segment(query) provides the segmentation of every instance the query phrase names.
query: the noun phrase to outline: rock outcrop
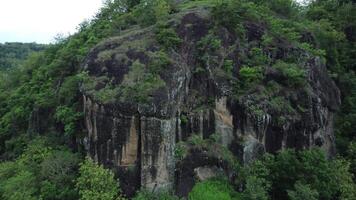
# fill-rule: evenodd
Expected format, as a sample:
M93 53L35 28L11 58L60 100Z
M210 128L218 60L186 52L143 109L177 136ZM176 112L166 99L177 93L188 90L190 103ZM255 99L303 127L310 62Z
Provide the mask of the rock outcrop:
M283 78L267 62L262 82L244 94L236 95L236 87L234 81L239 79L239 70L244 62L244 57L253 46L259 43L265 30L257 24L246 22L244 26L247 34L247 42L243 46L240 38L223 27L219 27L214 33L221 42L221 47L216 51L201 47L201 40L210 34L213 25L208 9L195 9L176 14L168 23L175 31L182 42L178 48L172 48L165 51L171 63L159 71L157 76L165 82L147 95L147 101L143 102L137 101L115 89L121 85L130 83L128 78L135 62L141 63L145 71L149 70L149 65L153 59L152 55L164 49L155 39L154 26L143 29L133 28L96 46L88 56L85 66L93 86L91 90L83 88L86 129L88 133L84 140L88 153L97 161L115 170L120 178L122 187L126 194L131 195L141 186L154 191L164 189L176 189L177 193L183 196L187 194L194 183L194 170L201 177L208 176L219 169L219 158L209 158L202 152L191 153L178 166L176 162L175 151L177 142L186 141L193 135L206 139L214 135L219 135L219 143L232 151L238 159L244 163L249 163L265 152L273 153L284 148L306 149L315 146L321 146L331 156L334 152L333 116L339 105L339 90L329 76L325 67L318 57L312 56L298 48L286 47L268 55L272 62L284 58L289 53L303 60L299 66L306 71L306 85L302 87L280 87L274 96L281 97L283 102L287 102L292 111L283 118L284 111L276 112L264 105L270 97L261 97L263 91L271 81L283 86ZM222 69L225 60L231 60L233 68L230 75ZM105 92L116 93L109 101L101 100L96 94L106 95ZM187 163L184 173L181 173L182 163ZM257 114L250 110L259 107ZM206 175L200 175L202 170L208 171Z

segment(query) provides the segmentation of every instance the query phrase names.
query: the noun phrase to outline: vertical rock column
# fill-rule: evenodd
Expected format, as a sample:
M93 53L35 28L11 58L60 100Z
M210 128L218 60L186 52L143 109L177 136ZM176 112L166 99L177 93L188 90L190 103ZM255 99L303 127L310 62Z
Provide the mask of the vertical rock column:
M141 157L141 185L146 188L150 190L155 191L165 189L173 189L175 164L174 155L175 138L176 128L176 119L165 120L154 118L146 118L142 117L141 120L141 137L142 150Z

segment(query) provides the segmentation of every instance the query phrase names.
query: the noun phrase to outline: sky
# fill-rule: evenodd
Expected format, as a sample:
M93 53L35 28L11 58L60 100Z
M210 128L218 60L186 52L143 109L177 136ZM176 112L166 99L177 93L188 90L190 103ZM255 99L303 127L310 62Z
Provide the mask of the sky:
M58 34L67 35L75 32L78 25L86 19L89 19L98 12L102 4L102 0L0 0L0 43L9 42L25 42L48 43L54 43L54 37L58 35Z

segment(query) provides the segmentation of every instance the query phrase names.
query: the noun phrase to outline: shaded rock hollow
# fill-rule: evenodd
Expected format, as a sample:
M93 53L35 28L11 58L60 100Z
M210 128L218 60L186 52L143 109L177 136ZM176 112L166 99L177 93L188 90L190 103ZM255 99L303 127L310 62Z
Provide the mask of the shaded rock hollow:
M267 100L259 97L262 89L271 81L282 83L283 79L267 62L263 81L252 90L237 97L234 81L239 80L239 72L244 62L244 57L252 47L258 45L265 30L262 25L245 22L247 42L243 42L238 36L223 27L215 28L215 35L221 42L219 49L213 52L210 48L200 48L200 41L209 35L214 26L209 11L205 9L195 9L174 15L168 23L182 41L179 47L166 50L155 40L155 27L142 28L134 27L116 37L108 39L95 47L88 56L85 63L85 68L93 85L92 89L83 89L85 118L87 133L84 142L89 155L102 164L115 170L120 179L123 190L129 196L142 186L150 190L173 189L181 196L187 195L194 184L194 170L209 166L219 167L219 158L208 158L201 152L193 153L177 166L175 151L177 142L186 141L193 135L206 139L213 135L219 135L219 143L231 150L240 161L247 163L266 152L274 153L279 150L287 148L305 149L320 145L331 156L334 152L333 117L339 103L339 91L329 76L325 67L318 57L312 56L300 49L293 47L286 47L268 55L272 61L282 59L289 53L305 60L299 66L305 70L307 82L303 88L291 88L283 87L275 96L280 97L289 103L295 112L286 114L283 123L276 123L281 115L263 106ZM164 49L171 63L158 72L158 77L165 82L150 92L145 102L137 101L115 89L127 84L129 75L133 70L133 64L139 62L144 71L148 71L152 59L152 55ZM231 60L233 68L230 74L223 70L224 60ZM260 105L264 112L258 115L251 112L250 105ZM105 95L105 91L113 94L108 102L99 98L96 94ZM204 58L201 53L210 52Z

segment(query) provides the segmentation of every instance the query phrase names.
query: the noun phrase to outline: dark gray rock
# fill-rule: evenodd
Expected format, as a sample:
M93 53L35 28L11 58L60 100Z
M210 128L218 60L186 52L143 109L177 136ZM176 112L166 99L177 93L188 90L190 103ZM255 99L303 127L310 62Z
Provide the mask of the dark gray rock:
M176 142L187 140L191 135L196 134L205 139L214 134L219 135L219 143L234 152L236 157L247 164L266 152L274 153L279 150L287 148L304 149L316 146L322 147L330 155L334 155L333 116L340 103L339 89L328 75L325 67L317 58L309 56L302 67L306 69L308 78L307 89L298 88L282 92L278 95L290 101L292 106L303 105L303 110L298 110L281 124L275 123L278 116L275 112L266 109L264 113L256 116L247 109L251 102L256 103L257 89L237 99L233 93L234 87L233 80L237 79L238 72L242 61L232 56L247 50L240 47L240 40L223 28L218 31L223 44L219 52L213 55L215 63L208 59L202 60L199 56L200 51L197 47L197 42L209 32L213 25L206 10L195 10L174 16L180 20L172 21L172 26L184 42L178 50L170 50L168 54L173 63L160 73L161 79L165 81L165 86L152 93L148 102L139 103L129 99L107 103L98 101L91 92L83 90L84 98L85 122L88 133L85 139L87 153L96 160L117 171L121 181L124 192L130 196L141 186L155 191L162 189L175 189L180 196L186 196L195 183L194 170L204 166L222 168L221 158L211 158L203 152L195 151L177 166L174 155ZM136 29L130 30L120 36L106 40L93 49L89 55L84 67L92 78L108 77L108 81L95 86L96 92L110 84L117 87L122 83L133 62L138 60L147 67L150 59L147 52L161 49L154 39L154 28L150 27L142 30ZM258 41L265 30L257 24L246 24L250 41ZM221 68L225 59L230 59L234 62L233 77L227 76ZM281 79L281 75L274 69L267 67L264 82ZM292 51L302 57L307 53L288 49L284 49L272 59L282 58ZM204 72L197 73L197 67L204 63ZM257 102L263 109L265 101ZM230 46L236 47L232 52Z

